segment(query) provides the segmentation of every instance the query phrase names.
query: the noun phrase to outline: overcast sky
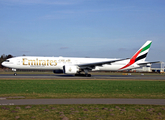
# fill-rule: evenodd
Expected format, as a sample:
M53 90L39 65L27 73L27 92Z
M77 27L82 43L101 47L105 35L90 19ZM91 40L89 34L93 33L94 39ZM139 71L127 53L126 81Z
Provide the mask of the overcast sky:
M165 0L92 0L0 0L0 42L1 44L0 55L5 54L11 54L15 56L27 55L34 56L48 56L89 57L122 58L126 58L130 57L148 40L152 40L153 42L147 58L148 61L165 61Z

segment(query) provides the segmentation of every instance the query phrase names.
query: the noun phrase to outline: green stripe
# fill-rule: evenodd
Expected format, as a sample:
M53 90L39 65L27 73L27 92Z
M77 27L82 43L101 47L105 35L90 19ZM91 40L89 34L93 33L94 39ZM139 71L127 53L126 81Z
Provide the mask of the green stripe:
M140 53L150 48L152 41L151 43L144 47Z

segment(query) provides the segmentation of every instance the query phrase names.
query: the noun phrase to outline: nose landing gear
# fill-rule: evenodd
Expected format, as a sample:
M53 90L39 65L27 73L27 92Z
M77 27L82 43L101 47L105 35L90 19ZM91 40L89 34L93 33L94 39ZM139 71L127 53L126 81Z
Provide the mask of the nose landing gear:
M16 69L12 69L13 72L16 72ZM17 73L12 74L15 76L17 76Z

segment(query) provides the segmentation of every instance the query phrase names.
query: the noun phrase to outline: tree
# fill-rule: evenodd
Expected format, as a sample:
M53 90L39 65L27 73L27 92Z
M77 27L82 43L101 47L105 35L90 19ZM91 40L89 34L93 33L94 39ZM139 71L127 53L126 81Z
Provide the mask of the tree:
M6 59L12 58L13 56L9 54L9 55L6 56Z

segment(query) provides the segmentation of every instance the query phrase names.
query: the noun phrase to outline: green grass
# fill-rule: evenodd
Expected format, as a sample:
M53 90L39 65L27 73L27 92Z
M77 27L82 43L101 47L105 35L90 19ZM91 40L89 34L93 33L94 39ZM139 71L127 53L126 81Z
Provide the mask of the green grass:
M122 120L134 119L139 120L150 119L154 120L159 119L165 119L165 106L149 105L33 105L31 106L0 106L0 116L1 120L11 120L16 119L27 120L31 119L42 120L59 120L64 118L65 117L72 120L98 120L96 119L103 120Z
M165 97L165 81L135 81L127 80L129 81L124 80L124 81L120 80L114 81L116 80L0 80L0 96L25 96L25 98L157 98L164 99Z

